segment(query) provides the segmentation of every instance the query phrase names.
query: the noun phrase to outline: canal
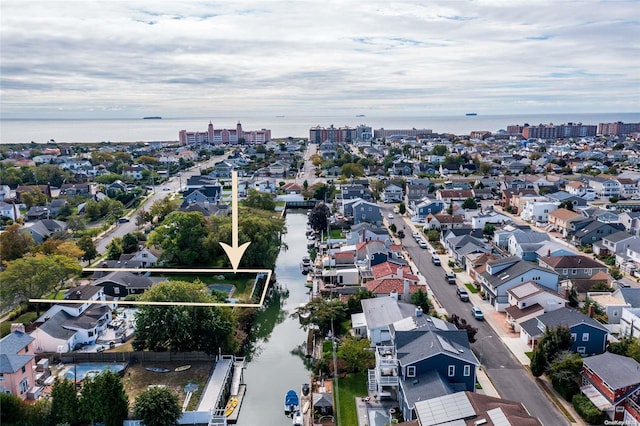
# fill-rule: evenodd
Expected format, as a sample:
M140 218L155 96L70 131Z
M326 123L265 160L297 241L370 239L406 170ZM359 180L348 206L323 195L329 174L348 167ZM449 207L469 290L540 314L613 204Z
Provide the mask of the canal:
M291 425L291 419L284 415L284 397L288 389L293 389L300 394L301 384L310 382L310 371L304 366L304 355L299 351L306 343L306 333L299 325L298 319L293 319L289 316L300 304L309 300L308 290L305 286L305 276L301 274L300 267L301 258L307 253L307 241L305 233L307 218L305 213L289 213L286 218L287 232L283 238L285 245L281 250L277 259L275 273L280 290L274 293L267 308L260 312L253 330L256 335L253 353L247 365L244 376L247 388L240 412L237 425L248 426L264 425L268 426Z

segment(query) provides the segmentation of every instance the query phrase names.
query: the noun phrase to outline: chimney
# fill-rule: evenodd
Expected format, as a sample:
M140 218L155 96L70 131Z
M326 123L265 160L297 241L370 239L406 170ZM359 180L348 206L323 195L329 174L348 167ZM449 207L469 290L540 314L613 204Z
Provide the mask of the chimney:
M588 316L592 318L593 318L594 312L594 305L592 304L590 304L588 310Z
M26 333L25 329L25 325L21 323L12 323L10 327L10 332L12 333L15 331L23 333Z
M404 291L403 298L405 301L409 301L410 300L409 289L409 281L408 279L404 279Z
M401 266L400 265L397 269L397 274L400 279L404 278L403 277L403 267Z
M569 288L567 287L565 287L564 292L564 297L565 299L569 299Z

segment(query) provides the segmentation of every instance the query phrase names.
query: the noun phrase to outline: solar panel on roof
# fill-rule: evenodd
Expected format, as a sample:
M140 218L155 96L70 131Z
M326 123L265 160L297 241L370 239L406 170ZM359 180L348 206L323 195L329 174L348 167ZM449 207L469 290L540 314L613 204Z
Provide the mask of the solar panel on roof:
M464 392L460 392L435 398L424 401L419 401L415 403L415 408L421 424L437 424L470 418L476 414L467 396Z
M446 339L439 335L436 335L437 338L442 348L447 351L451 353L458 354L458 350Z

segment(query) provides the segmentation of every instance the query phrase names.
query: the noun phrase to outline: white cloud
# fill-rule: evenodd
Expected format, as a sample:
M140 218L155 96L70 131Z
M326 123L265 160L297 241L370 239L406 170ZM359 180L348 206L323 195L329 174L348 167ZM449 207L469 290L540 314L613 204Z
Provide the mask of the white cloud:
M192 1L34 1L4 0L0 6L0 76L1 112L3 117L70 117L86 111L88 116L139 116L150 111L168 116L208 115L222 112L265 113L310 114L340 110L363 112L363 106L380 111L422 112L430 109L449 114L473 109L485 113L567 112L576 110L609 111L638 111L639 80L637 69L639 26L636 1L595 2L571 1L518 2L508 1L418 1L414 2L348 1L250 1L216 2Z

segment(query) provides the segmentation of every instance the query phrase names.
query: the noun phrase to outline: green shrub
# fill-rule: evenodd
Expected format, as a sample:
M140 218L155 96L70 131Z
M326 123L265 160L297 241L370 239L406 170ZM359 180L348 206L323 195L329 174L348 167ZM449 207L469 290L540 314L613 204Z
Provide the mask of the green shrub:
M572 404L574 408L578 413L587 423L592 424L603 424L604 414L584 395L580 393L575 395L572 399Z

